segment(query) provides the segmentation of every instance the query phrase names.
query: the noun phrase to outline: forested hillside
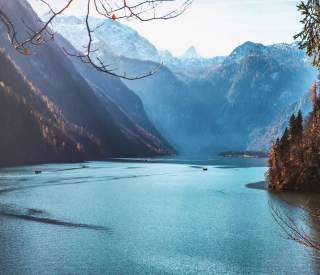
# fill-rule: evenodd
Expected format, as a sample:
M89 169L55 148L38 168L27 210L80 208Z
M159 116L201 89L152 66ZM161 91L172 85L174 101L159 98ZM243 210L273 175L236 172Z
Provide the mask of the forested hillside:
M59 108L63 117L71 123L85 129L90 135L94 135L100 142L100 148L104 158L121 156L126 157L167 155L175 152L172 148L160 135L147 118L141 100L118 79L111 78L92 70L88 72L86 78L80 74L87 69L87 65L81 62L74 64L58 43L58 36L39 46L30 46L24 54L20 53L11 45L4 25L0 23L0 46L19 68L26 79L31 82L37 88L54 104ZM19 38L23 39L28 36L28 28L39 29L41 25L40 20L29 4L24 0L8 1L0 0L0 4L5 12L12 19ZM90 155L90 159L98 159L95 152L91 152L90 147L85 149ZM5 80L5 67L0 75Z
M1 127L0 136L0 166L5 165L15 165L35 163L56 162L65 162L82 161L87 159L100 157L99 148L99 140L86 132L83 128L67 122L56 105L45 96L29 82L16 65L7 57L3 51L0 51L0 123Z
M290 119L290 126L284 132L281 138L276 140L273 146L270 154L269 163L268 179L270 189L277 190L291 190L314 191L320 191L320 106L320 99L317 93L317 86L315 83L310 91L312 92L313 110L303 122L302 113L299 111L297 115L293 114Z

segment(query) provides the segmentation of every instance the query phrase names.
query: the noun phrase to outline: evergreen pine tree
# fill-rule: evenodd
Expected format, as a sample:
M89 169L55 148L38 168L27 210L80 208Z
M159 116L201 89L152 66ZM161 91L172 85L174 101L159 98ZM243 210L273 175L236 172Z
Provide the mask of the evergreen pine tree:
M299 110L296 120L296 125L297 133L298 137L301 137L302 136L303 128L303 118L301 110Z
M290 139L293 139L296 133L296 118L295 114L292 114L290 118L289 125L289 131Z

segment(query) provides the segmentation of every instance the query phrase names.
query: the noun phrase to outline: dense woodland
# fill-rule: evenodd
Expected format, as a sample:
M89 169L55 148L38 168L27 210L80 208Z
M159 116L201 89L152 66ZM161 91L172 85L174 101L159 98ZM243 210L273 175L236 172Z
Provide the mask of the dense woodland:
M279 191L284 190L316 191L320 191L320 99L317 93L318 85L314 84L311 89L311 97L313 105L313 109L304 122L301 112L296 115L294 114L291 116L289 128L285 130L281 138L277 139L272 148L270 153L269 162L270 167L267 175L270 189Z

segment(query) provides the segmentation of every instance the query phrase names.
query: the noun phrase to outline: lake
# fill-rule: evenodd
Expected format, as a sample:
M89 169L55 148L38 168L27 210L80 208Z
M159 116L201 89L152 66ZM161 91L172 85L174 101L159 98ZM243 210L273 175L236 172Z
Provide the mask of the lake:
M319 270L319 261L313 251L284 238L279 227L272 218L269 201L282 205L281 198L262 190L246 188L246 184L263 181L266 170L263 160L220 159L202 160L169 159L165 160L135 160L124 159L105 162L92 162L80 164L56 164L0 169L0 241L1 245L0 264L1 274L317 274ZM283 206L295 217L299 217L301 211L293 204ZM307 195L299 195L300 199L309 199ZM34 170L42 170L42 174L35 174Z

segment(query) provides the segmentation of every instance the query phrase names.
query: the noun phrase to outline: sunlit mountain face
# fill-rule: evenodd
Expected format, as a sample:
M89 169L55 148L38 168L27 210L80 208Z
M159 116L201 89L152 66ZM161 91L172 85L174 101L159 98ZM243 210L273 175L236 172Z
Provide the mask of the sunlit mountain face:
M89 78L90 67L81 62L76 66L65 54L63 50L56 42L69 44L57 34L55 41L51 41L45 45L28 49L30 55L26 56L17 52L10 44L5 30L5 26L1 25L0 47L4 49L4 55L9 57L15 64L23 76L29 82L39 91L39 97L46 96L50 102L56 106L63 116L59 120L64 121L64 119L77 127L97 141L98 151L89 144L87 146L73 134L73 142L75 147L79 143L86 155L81 159L97 159L115 156L142 156L169 155L174 153L174 149L166 142L151 123L146 115L140 99L119 80L110 78L103 78L101 86L98 85L99 77L92 73L92 78ZM28 32L26 25L33 29L39 29L40 20L26 1L22 0L9 2L0 0L0 3L9 16L14 19L15 28L19 30L18 34L22 39L27 36ZM1 75L1 79L14 95L22 92L12 87L7 82L5 75ZM81 73L88 69L87 77L82 77ZM29 102L31 106L41 113L37 106ZM70 46L69 50L75 50ZM125 97L125 103L121 96ZM57 159L63 161L63 157ZM34 149L35 154L39 153ZM24 17L24 21L19 20ZM95 84L93 79L96 78Z

